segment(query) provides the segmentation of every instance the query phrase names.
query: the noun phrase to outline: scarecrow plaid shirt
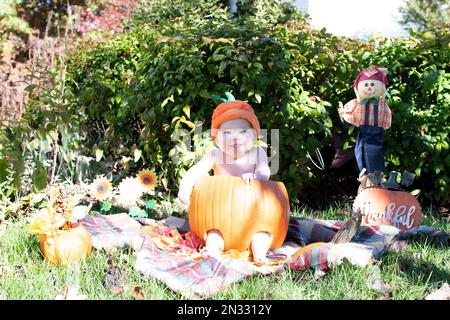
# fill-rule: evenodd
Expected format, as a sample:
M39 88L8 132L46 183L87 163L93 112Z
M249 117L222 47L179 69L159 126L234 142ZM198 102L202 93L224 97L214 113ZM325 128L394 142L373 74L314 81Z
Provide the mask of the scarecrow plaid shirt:
M371 99L368 101L364 100L360 102L356 99L354 99L345 104L343 108L339 110L339 114L343 120L354 125L358 127L362 125L377 126L382 128L387 129L391 127L391 122L392 116L391 111L389 106L384 99ZM366 118L366 109L369 108L368 113L368 124ZM378 100L378 107L375 106L375 101ZM378 109L377 115L375 114L374 109Z

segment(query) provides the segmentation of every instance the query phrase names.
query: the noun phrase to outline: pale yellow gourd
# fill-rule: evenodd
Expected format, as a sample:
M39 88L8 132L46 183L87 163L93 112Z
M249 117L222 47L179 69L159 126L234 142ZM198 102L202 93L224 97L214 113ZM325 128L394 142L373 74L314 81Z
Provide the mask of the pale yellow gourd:
M92 250L92 240L89 234L81 224L68 230L60 230L54 235L41 235L39 239L42 252L45 258L53 264L63 264L75 262L89 255Z

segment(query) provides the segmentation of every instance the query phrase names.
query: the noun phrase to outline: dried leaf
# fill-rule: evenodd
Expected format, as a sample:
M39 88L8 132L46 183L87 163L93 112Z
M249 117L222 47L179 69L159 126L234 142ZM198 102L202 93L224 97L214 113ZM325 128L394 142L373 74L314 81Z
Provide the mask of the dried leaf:
M370 286L371 289L379 292L383 294L388 292L390 288L385 284L383 283L381 279L375 278L373 279L372 280Z
M112 286L114 287L110 287L109 289L112 294L119 294L123 292L124 292L124 290L123 286Z
M408 247L408 242L405 240L394 240L390 246L390 250L391 249L395 252L399 252L403 250Z
M448 283L444 283L441 287L441 288L432 292L425 297L425 300L450 300L450 287Z
M144 296L142 288L140 285L138 285L134 287L134 296L135 300L143 300L144 298Z
M386 293L382 293L381 298L380 296L379 300L390 300L391 297L389 292L384 292Z
M371 266L370 265L369 270L371 270L371 273L367 280L369 288L378 292L382 294L381 295L380 300L389 300L390 298L390 293L391 287L383 282L381 278L381 271L379 267L377 266Z
M14 267L14 272L17 274L25 274L26 272L25 268L24 266L16 265Z
M122 278L124 273L120 268L115 265L111 258L108 261L108 268L105 276L104 283L105 287L109 288L111 293L116 294L118 294L124 291L124 288L122 282Z

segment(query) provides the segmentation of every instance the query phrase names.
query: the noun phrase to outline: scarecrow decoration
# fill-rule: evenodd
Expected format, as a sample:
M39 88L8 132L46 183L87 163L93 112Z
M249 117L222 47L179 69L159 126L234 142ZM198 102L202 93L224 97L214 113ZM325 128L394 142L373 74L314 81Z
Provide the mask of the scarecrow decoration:
M385 100L386 88L388 84L387 69L381 67L371 66L359 73L354 82L353 87L355 91L356 98L348 102L338 110L341 120L359 128L355 149L355 156L360 174L358 179L361 183L358 191L358 195L353 205L353 211L357 216L362 215L356 219L352 219L363 225L391 225L403 230L408 230L419 225L422 213L420 205L415 197L406 191L404 187L409 187L416 176L406 171L401 178L399 172L391 172L386 181L384 177L385 168L384 164L383 143L384 130L389 129L391 125L392 114L389 106ZM353 229L354 224L350 224L351 226L343 229Z
M343 123L349 123L359 128L359 132L356 140L355 155L360 173L359 181L361 182L360 191L370 184L368 177L368 173L385 172L384 164L383 141L384 130L390 128L392 115L389 105L385 102L386 88L388 84L387 73L387 69L373 66L370 66L362 71L355 79L353 86L357 98L350 101L343 106L339 108L339 114Z

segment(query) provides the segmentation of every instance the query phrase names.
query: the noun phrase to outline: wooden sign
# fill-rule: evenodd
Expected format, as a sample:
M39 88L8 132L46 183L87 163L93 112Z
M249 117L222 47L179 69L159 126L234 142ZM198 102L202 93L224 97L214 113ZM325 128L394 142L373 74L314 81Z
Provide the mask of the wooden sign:
M420 205L415 197L408 192L404 191L398 191L390 190L380 187L373 188L365 188L356 198L354 204L354 210L360 209L363 215L363 219L361 225L389 225L394 226L404 231L409 230L414 227L419 226L421 221L422 211Z

